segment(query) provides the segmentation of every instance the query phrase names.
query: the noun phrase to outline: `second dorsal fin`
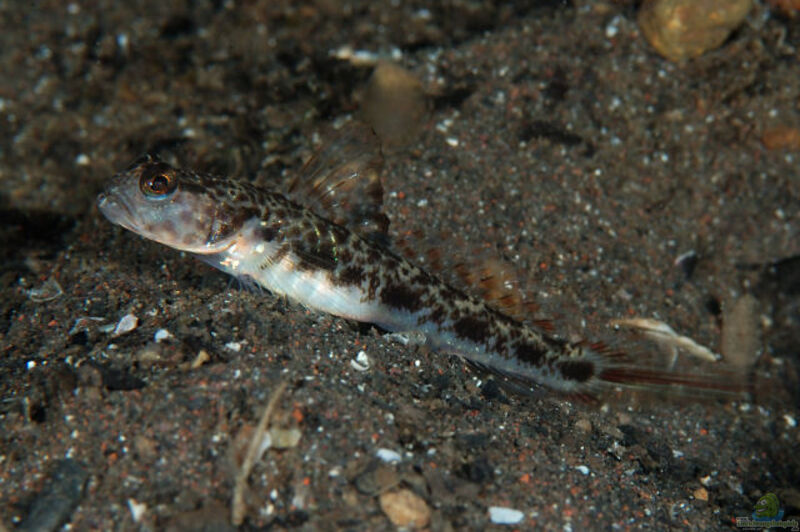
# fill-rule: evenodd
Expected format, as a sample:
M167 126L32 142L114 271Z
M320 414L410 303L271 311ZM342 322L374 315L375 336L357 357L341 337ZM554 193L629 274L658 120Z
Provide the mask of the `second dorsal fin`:
M380 178L383 162L379 139L368 125L353 123L347 125L319 150L306 164L301 172L288 185L288 196L293 200L311 209L334 222L347 227L361 236L384 244L388 242L389 219L383 212L383 189Z
M471 267L461 264L456 266L456 272L468 285L473 287L481 297L501 311L519 320L530 321L538 308L536 304L526 299L519 285L519 278L512 266L494 258L485 258L475 266ZM536 323L541 326L545 321Z
M540 308L520 286L520 275L512 265L491 256L487 250L477 250L468 260L451 253L443 253L439 242L448 241L448 235L442 234L437 238L429 237L418 230L407 233L397 240L396 247L405 257L442 277L447 282L454 286L483 299L496 309L518 320L526 322L544 330L551 331L553 327L552 321L534 318ZM464 249L467 244L462 242L454 245L454 249ZM449 240L454 241L451 234Z

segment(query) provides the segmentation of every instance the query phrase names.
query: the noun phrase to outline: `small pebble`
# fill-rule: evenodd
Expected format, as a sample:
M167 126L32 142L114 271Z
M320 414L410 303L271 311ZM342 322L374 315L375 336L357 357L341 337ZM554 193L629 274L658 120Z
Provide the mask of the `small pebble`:
M379 498L380 507L394 525L400 527L407 527L424 528L429 524L431 517L431 511L426 501L408 489L401 489L382 493Z
M29 506L29 514L15 530L22 531L53 531L61 529L83 497L84 486L88 477L88 474L83 464L71 459L64 459L56 462L53 472L43 483L42 491L35 496Z
M269 435L272 441L272 447L279 449L286 449L296 447L301 439L302 433L299 429L295 428L288 429L270 428Z
M797 426L797 423L796 418L789 414L784 414L783 418L786 423L788 426L793 428Z
M518 510L512 508L492 506L493 507L489 507L489 513L490 521L495 524L512 525L520 523L524 518L524 513Z
M585 418L581 418L575 422L575 428L587 434L592 432L592 424L590 420Z
M693 496L698 500L704 501L708 501L708 492L704 487L700 487L693 492Z
M644 36L659 54L673 61L679 61L699 56L722 45L733 31L742 24L752 6L752 0L645 0L639 11L638 22Z
M800 129L789 126L777 126L765 131L762 135L762 142L768 150L789 150L800 151Z
M135 315L131 314L127 314L122 317L116 325L113 331L112 336L117 337L132 331L138 326L138 319Z
M574 468L584 475L589 475L590 471L590 470L587 466L583 465L579 465Z
M387 491L398 486L402 481L402 477L395 469L395 467L378 463L374 463L367 466L363 472L357 475L354 482L357 490L361 493L367 495L374 496Z

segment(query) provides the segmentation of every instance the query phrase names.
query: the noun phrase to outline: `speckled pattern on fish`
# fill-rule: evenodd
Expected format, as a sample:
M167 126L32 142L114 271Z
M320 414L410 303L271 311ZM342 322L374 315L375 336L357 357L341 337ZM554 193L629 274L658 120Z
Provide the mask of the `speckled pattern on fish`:
M352 126L335 141L335 149L324 148L289 187L290 196L228 179L177 169L148 155L142 158L114 178L105 193L98 198L100 210L111 221L155 241L196 255L202 260L230 274L318 310L358 321L373 323L391 332L415 332L433 350L458 356L503 378L507 382L531 391L540 387L581 397L609 385L637 384L706 386L702 379L629 365L620 354L588 342L571 343L548 335L543 329L508 316L481 299L463 292L391 251L379 241L387 226L378 205L382 196L378 172L380 154L379 143L371 132ZM361 217L340 212L344 206ZM349 228L332 220L349 220Z

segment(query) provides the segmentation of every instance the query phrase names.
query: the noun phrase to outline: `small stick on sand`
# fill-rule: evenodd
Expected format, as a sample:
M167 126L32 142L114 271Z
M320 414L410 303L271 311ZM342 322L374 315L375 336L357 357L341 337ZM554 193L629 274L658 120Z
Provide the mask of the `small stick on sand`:
M232 524L238 526L243 523L246 512L246 506L244 502L244 494L247 487L247 481L253 467L258 457L263 439L270 419L277 403L287 386L287 382L281 382L274 392L265 408L251 439L242 465L237 474L235 481L234 492L232 502Z

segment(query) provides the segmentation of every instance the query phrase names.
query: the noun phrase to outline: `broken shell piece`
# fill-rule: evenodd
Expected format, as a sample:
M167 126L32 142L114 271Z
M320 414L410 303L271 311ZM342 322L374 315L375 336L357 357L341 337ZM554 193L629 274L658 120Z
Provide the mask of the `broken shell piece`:
M355 359L352 359L350 362L351 367L357 371L363 372L369 370L370 366L370 361L368 356L365 351L361 350L358 353Z
M491 522L495 524L512 525L520 523L524 518L524 513L516 509L504 507L493 506L488 509Z
M139 523L146 512L147 511L147 507L146 503L138 503L134 498L129 498L127 502L132 518L135 523Z
M722 358L720 355L699 344L690 338L676 333L671 327L662 321L646 318L633 318L629 319L622 319L612 320L609 324L615 327L626 327L640 330L646 336L671 350L673 355L676 355L676 349L680 348L693 356L707 361L716 362Z
M382 461L388 463L396 463L402 461L402 456L397 452L393 450L384 448L379 448L376 453L376 456Z
M170 339L174 336L166 329L162 329L157 330L154 334L154 340L157 344Z
M131 314L127 314L122 317L116 325L113 331L112 336L117 337L127 333L135 329L138 325L138 319L135 315Z
M59 298L63 294L63 290L58 282L52 278L48 278L40 287L24 290L27 296L34 302L45 302Z

